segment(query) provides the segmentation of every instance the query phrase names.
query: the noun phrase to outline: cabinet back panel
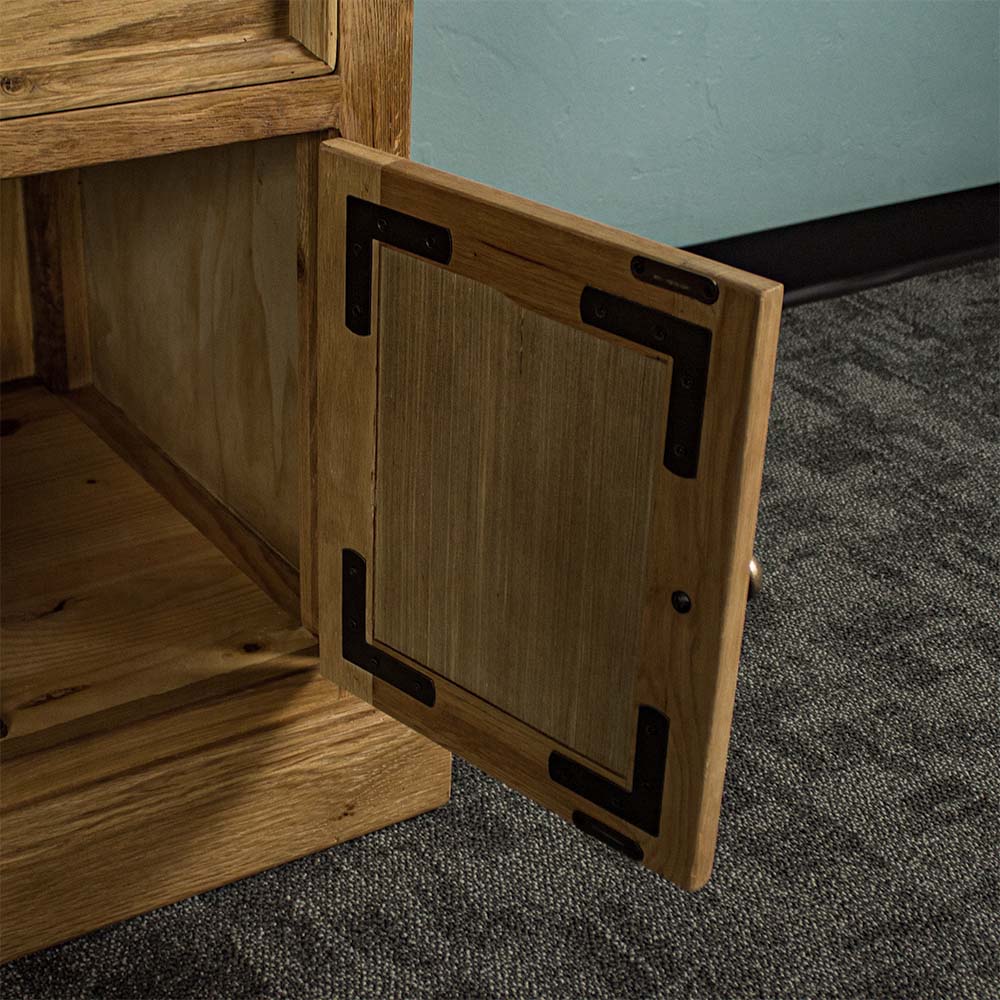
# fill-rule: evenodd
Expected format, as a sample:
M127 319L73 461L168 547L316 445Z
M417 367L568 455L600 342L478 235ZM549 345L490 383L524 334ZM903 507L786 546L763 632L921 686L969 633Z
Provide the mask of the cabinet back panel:
M83 171L83 212L94 385L177 463L237 514L294 565L298 556L297 419L298 415L295 138L281 138L89 168Z
M662 406L667 394L669 365L534 313L485 285L383 246L381 260L374 587L374 637L620 775L629 767L635 737L632 717L653 480L663 445Z

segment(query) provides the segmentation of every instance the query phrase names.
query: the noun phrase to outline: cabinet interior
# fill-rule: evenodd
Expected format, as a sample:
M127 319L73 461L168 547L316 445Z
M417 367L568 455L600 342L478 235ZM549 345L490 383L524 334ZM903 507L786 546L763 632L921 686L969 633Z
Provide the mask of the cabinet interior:
M75 324L84 329L90 363L67 393L53 394L33 380L9 383L3 394L2 536L5 758L154 713L180 701L245 686L296 667L297 656L314 656L315 637L300 626L298 559L296 220L294 215L296 139L280 138L78 171L81 289ZM9 214L3 258L23 234L23 220ZM16 315L5 318L4 343L17 344ZM32 375L27 362L12 370L14 377Z

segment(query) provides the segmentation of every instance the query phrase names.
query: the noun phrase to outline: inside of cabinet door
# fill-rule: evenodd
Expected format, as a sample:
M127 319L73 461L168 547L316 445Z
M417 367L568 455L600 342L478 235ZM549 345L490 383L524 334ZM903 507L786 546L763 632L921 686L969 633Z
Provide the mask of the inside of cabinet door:
M711 871L743 624L782 293L778 284L338 139L325 145L321 159L317 364L317 562L322 668L332 679L687 888L703 885Z

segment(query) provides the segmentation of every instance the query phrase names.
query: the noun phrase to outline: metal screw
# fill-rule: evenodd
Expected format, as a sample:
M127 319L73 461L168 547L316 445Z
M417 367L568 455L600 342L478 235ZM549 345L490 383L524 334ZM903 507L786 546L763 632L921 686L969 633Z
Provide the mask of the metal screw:
M387 218L379 218L376 223L376 227L378 232L382 233L386 232L389 226Z
M436 240L434 236L427 236L424 241L424 245L427 250L433 250L436 245Z
M352 252L354 256L359 256L362 252L363 248L360 243L354 243L352 246Z
M358 568L352 565L348 570L348 575L353 578L358 576Z
M351 314L352 318L356 320L361 317L363 311L361 305L356 304L351 307Z
M644 274L645 266L642 260L638 259L634 259L632 262L632 270L634 274L639 275Z
M601 319L605 319L607 315L607 310L605 306L601 305L596 305L594 312L596 318Z
M658 730L655 723L650 722L646 724L645 729L645 734L650 737L656 736Z
M681 614L686 614L691 610L692 604L690 596L685 591L674 591L671 599L674 609Z
M690 390L693 386L693 379L688 375L683 375L680 379L680 387L686 390Z
M675 457L679 458L683 458L686 454L686 447L682 444L678 443L674 445L672 450Z
M658 326L654 328L653 339L658 342L662 342L666 337L665 331L662 327Z
M378 657L371 657L369 660L369 664L373 669L378 667L379 662Z
M358 627L358 619L350 619L348 624L351 630L356 630Z

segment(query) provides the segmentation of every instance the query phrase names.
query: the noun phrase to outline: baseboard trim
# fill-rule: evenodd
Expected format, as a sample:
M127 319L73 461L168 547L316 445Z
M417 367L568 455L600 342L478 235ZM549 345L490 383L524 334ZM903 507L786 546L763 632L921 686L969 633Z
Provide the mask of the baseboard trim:
M689 251L784 282L786 306L844 294L996 255L1000 252L1000 184L992 184L835 216L686 247Z

